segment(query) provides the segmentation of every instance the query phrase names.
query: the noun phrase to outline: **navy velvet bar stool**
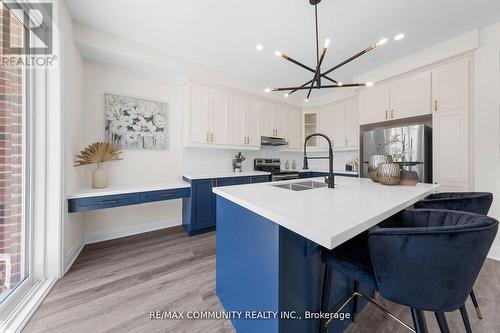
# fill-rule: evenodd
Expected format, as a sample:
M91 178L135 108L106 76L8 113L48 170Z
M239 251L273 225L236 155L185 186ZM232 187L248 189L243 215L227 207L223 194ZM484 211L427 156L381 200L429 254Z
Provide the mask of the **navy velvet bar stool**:
M487 215L492 204L493 200L493 194L486 192L447 192L445 193L439 193L433 194L420 201L413 206L417 209L436 209L453 210L470 212L483 215ZM477 315L479 319L483 319L475 294L472 288L470 296L476 310Z
M418 209L404 211L397 215L399 228L376 228L353 239L330 251L324 251L322 257L326 267L323 294L322 311L330 312L327 295L330 293L331 275L333 269L356 281L353 294L347 298L335 312L339 313L349 302L353 301L353 312L356 312L356 302L359 297L365 298L410 330L418 332L428 332L423 311L433 311L435 315L442 332L449 332L444 313L460 309L467 333L472 331L464 304L481 269L498 230L498 220L478 214L445 210L428 210ZM411 307L415 331L356 288L359 283L378 291L382 297L396 303ZM327 331L331 319L320 324L322 332Z

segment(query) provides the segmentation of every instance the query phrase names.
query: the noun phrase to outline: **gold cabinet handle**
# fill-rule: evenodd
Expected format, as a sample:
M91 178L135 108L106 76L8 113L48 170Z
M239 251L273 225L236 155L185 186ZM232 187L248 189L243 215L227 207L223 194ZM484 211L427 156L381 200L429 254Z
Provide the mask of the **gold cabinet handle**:
M387 121L388 117L388 110L386 110L385 113L385 118Z
M391 119L395 118L394 117L394 109L391 109Z
M214 142L214 135L215 134L211 133L211 142Z
M436 99L434 102L434 111L438 111L438 102Z
M210 142L209 133L206 133L206 141L209 142Z

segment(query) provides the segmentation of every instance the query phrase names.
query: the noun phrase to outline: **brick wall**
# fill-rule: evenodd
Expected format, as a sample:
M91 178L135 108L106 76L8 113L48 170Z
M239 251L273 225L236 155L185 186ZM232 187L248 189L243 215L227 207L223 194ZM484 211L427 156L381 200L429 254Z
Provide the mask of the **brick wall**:
M10 285L11 290L22 279L21 274L23 221L22 198L22 141L23 117L22 113L23 105L23 95L22 69L5 67L0 61L0 293L5 291L6 262L1 260L2 257L10 257L11 272ZM12 17L8 10L1 4L0 12L1 16L0 25L0 41L9 37L12 45L22 46L22 27L16 19ZM10 22L8 29L4 26L8 17ZM0 45L0 56L4 53Z

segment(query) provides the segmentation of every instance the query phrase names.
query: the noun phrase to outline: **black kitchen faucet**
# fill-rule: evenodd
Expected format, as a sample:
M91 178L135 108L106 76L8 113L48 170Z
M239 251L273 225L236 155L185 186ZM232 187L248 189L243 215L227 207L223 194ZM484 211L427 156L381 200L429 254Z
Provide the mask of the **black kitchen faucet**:
M328 177L325 177L325 183L327 183L329 188L334 188L335 186L334 182L333 163L333 144L330 138L324 134L318 133L313 134L309 135L305 138L304 147L304 160L303 169L308 170L308 159L329 159L329 173ZM327 141L329 146L329 157L308 157L306 151L307 145L307 141L311 138L317 136L324 137Z

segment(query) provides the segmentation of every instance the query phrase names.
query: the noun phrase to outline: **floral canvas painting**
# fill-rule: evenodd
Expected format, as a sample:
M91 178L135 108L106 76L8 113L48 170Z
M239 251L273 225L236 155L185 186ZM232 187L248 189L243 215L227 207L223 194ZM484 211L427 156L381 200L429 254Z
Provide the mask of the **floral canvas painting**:
M105 133L107 141L122 149L164 149L168 148L167 118L167 105L163 103L140 99L112 94L105 94L105 112L106 120Z

